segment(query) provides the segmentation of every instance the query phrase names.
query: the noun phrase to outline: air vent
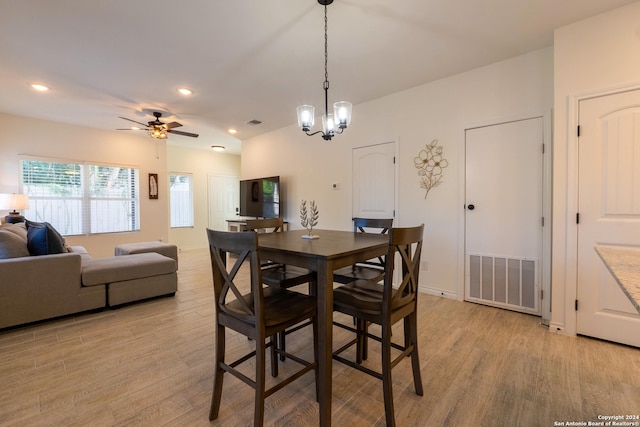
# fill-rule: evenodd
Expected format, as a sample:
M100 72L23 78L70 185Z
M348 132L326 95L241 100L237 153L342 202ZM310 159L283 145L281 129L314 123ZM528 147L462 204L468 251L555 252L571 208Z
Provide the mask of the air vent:
M252 119L254 120L251 120L247 122L246 123L246 124L253 125L257 125L262 124L262 121L256 119Z

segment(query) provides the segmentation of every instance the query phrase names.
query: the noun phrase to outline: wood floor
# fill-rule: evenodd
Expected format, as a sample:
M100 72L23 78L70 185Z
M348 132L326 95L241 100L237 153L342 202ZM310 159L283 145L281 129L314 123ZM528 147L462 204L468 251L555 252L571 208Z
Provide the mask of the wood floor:
M178 292L174 298L164 298L97 313L90 313L0 333L0 426L103 426L132 425L155 426L246 426L252 424L253 390L231 376L226 376L219 419L210 424L208 416L213 381L213 311L210 267L207 250L181 251ZM574 338L551 333L532 316L420 294L419 339L424 396L419 398L413 391L410 361L402 362L392 371L397 426L555 426L554 422L598 421L598 415L640 415L640 350L583 337ZM332 420L335 426L384 426L384 413L381 382L334 361ZM319 424L311 372L266 400L265 424L279 426L311 426ZM288 336L288 350L312 357L309 329ZM229 332L227 354L232 355L249 349L253 343ZM368 363L376 367L379 354L376 343L371 343ZM334 327L334 346L347 340L346 332ZM281 376L296 364L288 360L281 366Z

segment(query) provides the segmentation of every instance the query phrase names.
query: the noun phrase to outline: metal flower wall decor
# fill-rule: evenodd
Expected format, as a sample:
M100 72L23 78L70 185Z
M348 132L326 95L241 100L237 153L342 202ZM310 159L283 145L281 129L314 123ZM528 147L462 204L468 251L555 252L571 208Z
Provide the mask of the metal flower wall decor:
M427 143L425 148L419 152L417 157L414 158L414 165L418 170L417 172L420 178L420 187L425 189L425 200L431 188L438 186L442 181L443 173L443 169L448 166L448 161L442 157L443 147L438 145L438 140L434 139L431 143Z

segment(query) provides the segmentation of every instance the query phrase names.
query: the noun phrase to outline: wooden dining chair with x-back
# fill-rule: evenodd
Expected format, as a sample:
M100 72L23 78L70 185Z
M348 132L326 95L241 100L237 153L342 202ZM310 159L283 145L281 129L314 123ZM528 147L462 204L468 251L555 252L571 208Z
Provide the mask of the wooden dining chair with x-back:
M262 260L262 277L263 283L269 286L286 289L303 284L309 284L308 294L315 295L316 279L316 273L307 269L300 267L271 262L270 260ZM246 230L251 231L278 232L283 231L284 223L282 218L268 218L264 219L246 220ZM286 351L286 335L308 325L308 321L278 334L278 346L281 350ZM277 375L277 363L275 369L274 375ZM285 360L282 356L280 360Z
M374 280L382 280L384 276L384 257L381 257L360 262L350 266L339 269L334 272L334 282L345 284L359 279ZM363 218L355 217L353 220L353 231L365 233L370 232L376 232L382 234L387 234L393 223L393 218Z
M316 371L316 386L318 382L317 373L318 350L317 339L317 303L315 297L281 288L263 286L257 235L254 231L243 233L218 231L207 229L212 268L215 306L215 375L209 420L218 418L221 402L224 374L228 372L255 390L254 426L263 426L265 398L310 371ZM277 348L274 342L274 337L288 328L310 319L313 326L313 350L314 360L310 362ZM302 368L268 389L265 389L265 378L266 350L269 346L271 350L271 365L277 365L276 353L302 364ZM232 362L225 361L226 328L235 331L252 339L255 344L254 350ZM235 367L255 357L255 379L250 378ZM249 264L249 292L247 292L246 276L237 274L245 262ZM227 265L228 253L234 254L235 263L230 269ZM245 277L243 281L238 280L240 276ZM268 337L270 342L266 343Z
M385 257L381 256L376 258L356 263L356 264L336 270L333 277L334 282L338 283L345 284L358 280L365 280L380 281L384 278L385 264ZM353 229L354 233L374 233L387 234L393 223L393 218L365 218L355 217L353 220ZM357 362L360 363L367 358L367 341L366 336L367 326L367 322L363 321L358 322L358 319L354 319L359 330L357 346Z
M357 334L355 338L332 353L334 359L382 380L386 422L387 426L395 426L391 370L407 356L411 357L415 394L422 396L423 392L419 363L417 336L417 311L418 283L424 226L391 229L383 283L372 280L357 280L334 289L334 310L354 317L361 321L381 325L381 336L371 334L367 330L366 337L381 342L381 373L339 355L358 342L358 335L363 332L349 325L334 322L335 325ZM392 326L402 320L404 324L404 341L401 345L392 341ZM394 288L393 278L395 267L402 271L401 282ZM392 350L399 353L392 359ZM399 263L396 267L396 257Z

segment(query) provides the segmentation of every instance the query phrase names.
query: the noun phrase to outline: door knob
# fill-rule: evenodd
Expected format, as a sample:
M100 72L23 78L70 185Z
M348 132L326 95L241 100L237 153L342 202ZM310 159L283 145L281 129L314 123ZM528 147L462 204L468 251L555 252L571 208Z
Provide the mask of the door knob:
M474 210L475 208L474 204L470 204L466 207L470 210Z

